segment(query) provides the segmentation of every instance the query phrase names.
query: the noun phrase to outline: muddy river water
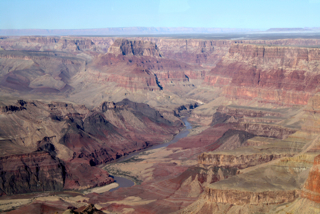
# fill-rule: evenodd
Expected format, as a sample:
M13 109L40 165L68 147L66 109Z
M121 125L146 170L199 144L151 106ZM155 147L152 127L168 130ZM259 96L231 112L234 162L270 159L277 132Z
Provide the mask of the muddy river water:
M155 149L167 147L167 146L176 142L183 138L187 137L187 136L192 128L191 124L187 121L188 118L186 117L181 120L184 122L186 128L184 129L179 133L169 142L153 146L149 148L142 151L135 152L128 155L124 157L117 160L116 163L120 163L125 161L138 155L142 152L149 151ZM112 176L115 180L115 182L119 184L119 186L115 188L110 190L110 192L116 190L120 188L126 187L130 187L134 185L134 182L129 179L123 177L113 176Z

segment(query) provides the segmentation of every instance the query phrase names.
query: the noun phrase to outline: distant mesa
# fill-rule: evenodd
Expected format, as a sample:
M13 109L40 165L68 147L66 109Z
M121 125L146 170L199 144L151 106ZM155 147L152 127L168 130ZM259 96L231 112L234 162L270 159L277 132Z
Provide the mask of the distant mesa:
M300 31L304 31L302 32L307 31L312 31L312 28L271 28L266 31L271 32L289 32Z

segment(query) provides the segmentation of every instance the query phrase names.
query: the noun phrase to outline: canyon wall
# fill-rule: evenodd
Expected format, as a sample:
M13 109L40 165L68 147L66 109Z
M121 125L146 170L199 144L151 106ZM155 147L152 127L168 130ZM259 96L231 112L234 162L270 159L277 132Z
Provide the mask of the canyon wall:
M1 189L1 194L11 194L44 191L59 191L63 189L78 189L78 190L100 186L113 182L107 171L101 169L95 166L118 158L124 155L170 140L182 127L181 121L170 121L166 119L157 111L146 104L136 103L126 100L116 103L105 102L93 110L89 110L84 106L60 102L45 103L37 101L27 101L20 100L16 103L1 106L0 138L2 143L0 150Z
M241 98L246 99L255 99L261 102L268 102L281 104L302 105L306 105L309 99L317 90L319 74L318 75L320 56L320 50L315 48L289 47L236 44L230 47L228 54L224 56L214 69L205 77L205 84L217 87L223 87L223 94L228 97L235 99Z
M305 105L310 97L316 92L319 52L317 48L307 47L319 45L319 40L294 39L272 40L220 40L182 39L147 37L125 38L121 39L106 37L32 37L7 37L0 40L0 46L5 50L29 50L47 52L52 58L54 54L63 55L62 50L70 53L68 57L76 57L86 61L86 68L78 68L78 70L86 70L85 74L81 74L82 78L93 81L103 86L113 82L118 86L133 91L142 90L157 91L163 89L177 93L182 90L186 91L197 88L204 79L204 86L212 86L216 88L222 88L222 95L232 99L252 99L262 103L266 102L284 105ZM70 74L65 71L61 74L55 75L46 75L42 74L37 78L30 79L23 70L21 77L16 73L20 70L10 72L8 81L2 80L5 87L17 88L13 83L20 82L24 89L40 91L64 91L71 90L65 79L73 76L74 72ZM78 76L74 81L73 88L82 86ZM42 66L41 60L35 62ZM49 88L44 90L38 88ZM86 73L88 77L84 77Z
M156 37L132 37L126 39L134 40L149 41L155 43L164 57L188 63L206 66L214 66L228 51L233 44L252 44L271 45L294 46L318 46L320 43L320 39L289 39L267 40L232 40L188 39L160 38ZM91 51L91 55L94 52L106 53L117 38L113 37L70 37L66 36L58 37L54 37L50 36L46 37L28 36L23 36L21 37L7 37L0 39L0 47L6 50L33 50L62 51L62 50L74 52L81 51Z

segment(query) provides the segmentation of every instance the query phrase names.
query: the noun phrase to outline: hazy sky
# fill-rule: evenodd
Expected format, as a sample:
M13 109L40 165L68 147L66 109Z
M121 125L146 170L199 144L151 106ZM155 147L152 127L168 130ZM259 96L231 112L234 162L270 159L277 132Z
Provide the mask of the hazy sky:
M210 27L235 28L242 28L267 29L273 27L320 27L320 0L89 0L0 0L0 29L72 29L95 28L120 27Z

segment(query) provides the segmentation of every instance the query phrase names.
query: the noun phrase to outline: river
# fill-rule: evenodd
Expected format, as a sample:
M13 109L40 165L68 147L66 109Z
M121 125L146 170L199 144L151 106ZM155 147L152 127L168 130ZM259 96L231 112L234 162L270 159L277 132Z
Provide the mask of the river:
M155 149L167 147L167 146L176 142L183 138L187 137L187 136L192 128L191 124L187 121L188 118L186 117L181 120L183 121L186 128L184 129L175 136L170 142L157 145L150 147L144 150L132 153L117 160L116 162L119 163L123 162L138 155L142 152L149 151ZM115 188L110 190L110 192L118 189L122 187L130 187L134 185L134 182L129 179L123 177L113 176L112 176L115 180L115 182L119 184L119 186Z

